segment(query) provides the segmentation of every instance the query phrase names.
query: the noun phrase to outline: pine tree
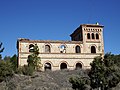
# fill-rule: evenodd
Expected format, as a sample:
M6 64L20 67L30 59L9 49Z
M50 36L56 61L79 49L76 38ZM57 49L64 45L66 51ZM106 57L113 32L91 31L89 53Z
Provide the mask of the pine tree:
M39 56L38 58L39 53L39 49L36 43L34 47L33 48L33 49L31 53L33 53L29 55L28 58L27 63L28 61L28 66L32 66L35 70L39 70L41 67L41 61Z
M91 82L91 87L94 88L101 88L103 90L109 90L111 88L116 86L120 81L120 70L118 66L114 63L113 56L109 54L106 54L104 57L103 61L101 57L99 57L95 58L93 62L89 65L91 65L91 72L90 70L89 75Z

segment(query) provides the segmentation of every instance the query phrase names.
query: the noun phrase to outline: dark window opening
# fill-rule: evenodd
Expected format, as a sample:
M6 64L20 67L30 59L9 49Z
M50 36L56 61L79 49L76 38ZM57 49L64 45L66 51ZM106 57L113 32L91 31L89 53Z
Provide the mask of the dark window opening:
M87 39L90 39L90 33L87 33Z
M63 69L67 69L67 64L65 63L61 63L60 67L61 71Z
M76 70L81 69L82 69L82 64L81 63L77 63L76 66Z
M96 32L96 39L99 39L99 36Z
M29 52L34 52L34 46L35 45L31 44L29 46Z
M45 51L46 53L50 53L51 51L50 46L49 45L45 45Z
M96 53L96 49L95 46L91 46L91 53Z
M63 53L63 51L60 51L60 53Z
M80 46L76 46L75 49L76 53L81 53Z
M95 39L94 33L92 33L92 39Z
M44 67L45 71L47 70L51 70L51 64L49 63L45 63Z

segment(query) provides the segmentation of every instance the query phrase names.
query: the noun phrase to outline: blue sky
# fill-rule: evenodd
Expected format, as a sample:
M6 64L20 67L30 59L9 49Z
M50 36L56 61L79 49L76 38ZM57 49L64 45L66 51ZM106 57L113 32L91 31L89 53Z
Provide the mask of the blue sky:
M70 40L70 36L69 35L81 24L85 24L89 23L94 24L97 22L105 26L104 29L104 40L105 52L111 52L114 54L120 54L120 4L120 0L0 0L0 41L3 42L3 45L5 48L4 52L2 53L3 57L7 55L8 56L12 56L13 54L17 54L16 43L17 39L20 38L26 38L38 40Z

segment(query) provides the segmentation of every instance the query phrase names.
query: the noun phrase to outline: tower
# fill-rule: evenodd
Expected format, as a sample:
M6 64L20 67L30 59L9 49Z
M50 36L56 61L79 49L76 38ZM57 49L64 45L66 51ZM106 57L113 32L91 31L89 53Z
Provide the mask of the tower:
M104 26L103 25L99 25L98 23L94 24L83 24L78 27L70 36L71 36L71 40L74 41L82 41L83 45L83 49L84 47L83 52L83 53L87 53L96 54L104 55L104 50L103 35L103 28Z

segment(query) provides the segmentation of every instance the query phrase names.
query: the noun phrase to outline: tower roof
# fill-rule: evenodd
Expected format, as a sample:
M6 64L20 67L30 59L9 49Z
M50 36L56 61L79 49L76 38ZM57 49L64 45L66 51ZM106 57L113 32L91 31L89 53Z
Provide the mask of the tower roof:
M82 24L69 36L72 36L79 32L80 32L81 29L82 31L82 27L99 27L103 28L105 26L98 24L100 23L95 23L97 24Z

